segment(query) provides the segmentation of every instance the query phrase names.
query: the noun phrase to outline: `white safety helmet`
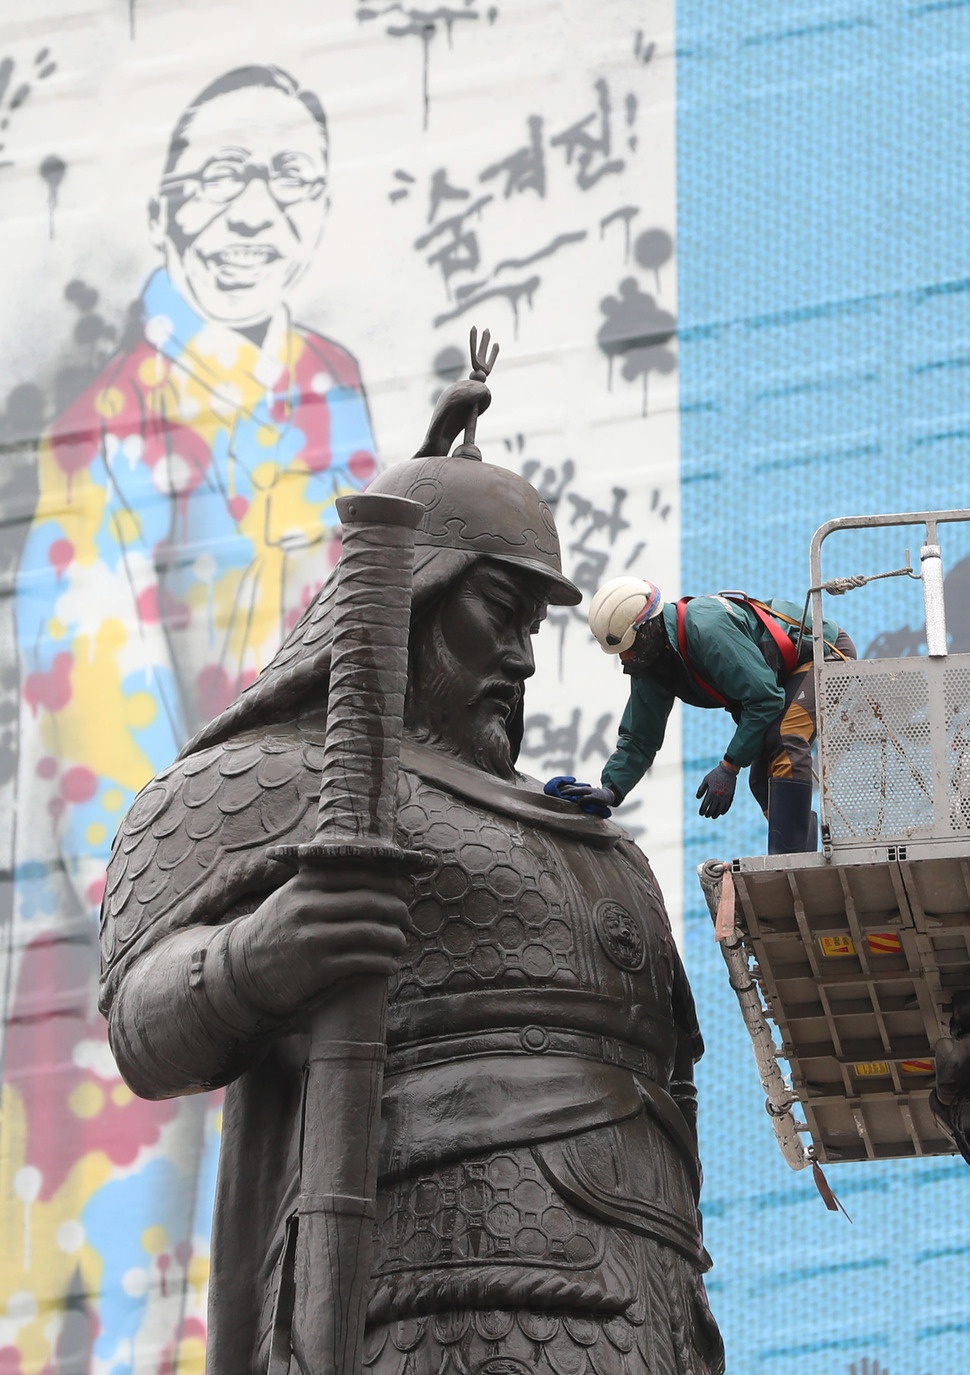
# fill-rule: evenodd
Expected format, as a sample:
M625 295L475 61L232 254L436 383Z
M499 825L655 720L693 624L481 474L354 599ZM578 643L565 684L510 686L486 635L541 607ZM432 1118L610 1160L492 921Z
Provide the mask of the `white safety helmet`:
M590 627L604 652L611 654L619 654L633 646L638 626L659 615L665 604L659 589L647 579L622 575L607 582L595 593L590 606L588 618Z

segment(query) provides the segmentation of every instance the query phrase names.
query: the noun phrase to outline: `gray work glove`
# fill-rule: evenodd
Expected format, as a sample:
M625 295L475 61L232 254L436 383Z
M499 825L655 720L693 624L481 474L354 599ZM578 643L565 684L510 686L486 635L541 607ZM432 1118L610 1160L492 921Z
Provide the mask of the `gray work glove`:
M724 815L731 807L734 797L737 779L737 774L729 769L721 762L705 776L696 793L697 799L702 799L699 811L700 815L714 818Z
M617 805L618 800L613 789L607 785L596 787L589 784L576 783L571 785L563 785L560 791L560 795L575 803L585 812L606 819L611 815L610 809Z
M576 781L575 777L559 775L549 780L544 787L545 793L574 803L587 813L606 819L611 815L610 808L619 804L619 799L613 789L608 786L595 787L590 784Z

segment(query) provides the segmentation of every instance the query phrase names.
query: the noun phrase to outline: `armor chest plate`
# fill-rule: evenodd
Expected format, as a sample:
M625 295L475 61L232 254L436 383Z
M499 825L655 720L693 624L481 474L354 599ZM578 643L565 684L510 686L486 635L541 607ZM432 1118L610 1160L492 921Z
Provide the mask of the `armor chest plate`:
M671 1022L672 940L659 892L645 861L625 845L604 849L470 802L408 773L401 778L404 791L399 816L402 843L434 854L434 870L415 881L407 950L391 995L391 1038L398 1041L412 1039L417 1006L436 999L443 1024L439 1033L538 1022L641 1041L644 1023ZM537 1005L548 1011L541 1018L534 1013Z

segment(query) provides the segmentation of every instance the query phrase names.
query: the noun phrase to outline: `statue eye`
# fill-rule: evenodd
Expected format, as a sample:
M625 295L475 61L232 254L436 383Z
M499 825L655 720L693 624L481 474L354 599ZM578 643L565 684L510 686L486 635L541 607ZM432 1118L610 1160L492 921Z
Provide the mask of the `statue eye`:
M516 608L512 601L493 588L485 588L482 593L483 599L487 606L505 619L515 614Z

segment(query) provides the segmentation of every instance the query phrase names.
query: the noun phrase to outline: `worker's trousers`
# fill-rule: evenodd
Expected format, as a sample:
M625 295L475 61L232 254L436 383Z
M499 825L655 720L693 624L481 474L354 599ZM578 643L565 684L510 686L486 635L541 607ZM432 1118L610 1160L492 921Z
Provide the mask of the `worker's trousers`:
M779 717L766 733L761 752L750 768L749 787L767 817L768 804L768 781L770 777L785 778L812 783L812 747L816 733L815 679L812 671L811 642L805 641L805 660L800 663L784 682L785 705ZM835 643L836 654L828 653L826 658L857 658L856 646L845 631L841 629Z

